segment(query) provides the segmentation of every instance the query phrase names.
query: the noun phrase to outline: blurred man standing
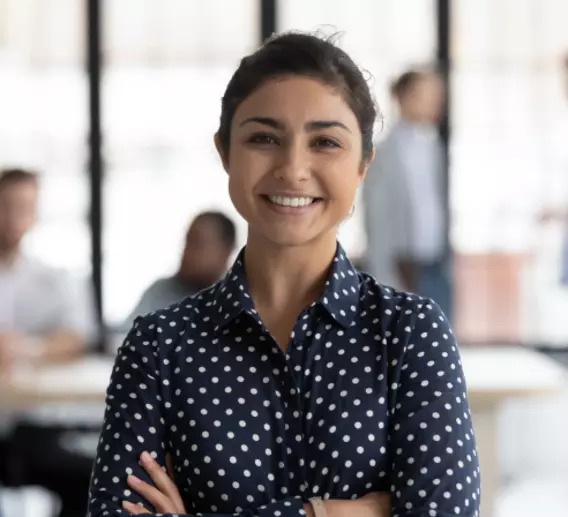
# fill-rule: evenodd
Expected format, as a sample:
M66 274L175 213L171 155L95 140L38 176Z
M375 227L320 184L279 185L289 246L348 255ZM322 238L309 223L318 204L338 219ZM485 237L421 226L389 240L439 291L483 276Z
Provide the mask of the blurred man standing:
M432 298L439 303L446 315L450 315L451 301L446 242L447 225L444 202L444 164L442 143L437 129L443 112L444 96L443 82L434 71L412 70L401 75L392 86L392 94L399 107L400 120L393 126L385 139L378 147L375 161L367 177L367 182L363 194L368 245L367 264L370 272L382 283Z
M546 210L541 216L541 223L558 222L562 222L564 225L564 237L562 263L561 281L563 285L568 286L568 204L564 209L554 210ZM568 102L568 55L567 53L562 62L563 82L564 92ZM568 138L564 137L563 140L560 144L562 147L562 166L566 167L568 165L568 161L566 153L567 146L566 141ZM568 170L563 172L568 176Z

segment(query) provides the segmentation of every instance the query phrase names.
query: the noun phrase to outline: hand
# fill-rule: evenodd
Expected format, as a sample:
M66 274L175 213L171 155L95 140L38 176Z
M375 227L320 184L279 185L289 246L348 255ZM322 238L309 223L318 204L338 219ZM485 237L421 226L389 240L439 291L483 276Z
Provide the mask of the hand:
M390 517L391 512L390 499L389 493L385 492L373 492L355 500L328 500L324 501L328 517L350 517L354 516L361 517Z
M551 222L560 221L564 220L564 219L568 218L568 212L564 213L565 212L559 211L547 210L540 214L539 218L540 224L546 224Z
M539 220L541 224L546 224L550 222L556 218L555 215L557 215L549 211L544 212L539 215Z
M174 482L173 465L171 456L167 454L166 461L166 473L159 465L146 451L141 455L140 462L145 471L148 473L154 484L153 486L145 482L134 476L130 475L127 480L129 487L140 495L149 503L154 507L157 513L186 514L185 507L178 489ZM122 504L123 508L131 515L137 515L150 514L152 513L142 506L125 501Z
M24 336L14 332L0 332L0 370L7 371L11 369L16 361L21 357L25 342Z

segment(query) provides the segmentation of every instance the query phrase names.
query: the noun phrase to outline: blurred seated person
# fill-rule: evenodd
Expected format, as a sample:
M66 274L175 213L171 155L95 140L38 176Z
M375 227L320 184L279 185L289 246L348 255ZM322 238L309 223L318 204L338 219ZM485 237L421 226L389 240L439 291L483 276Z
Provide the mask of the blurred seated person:
M45 362L64 361L78 356L83 353L96 334L96 327L91 299L73 284L67 274L26 255L22 250L23 239L33 227L36 220L39 186L36 174L22 169L8 169L0 172L0 370L7 371L16 363L22 361Z
M134 320L137 316L146 314L169 306L216 283L227 272L229 260L236 246L236 229L233 221L221 212L213 211L199 213L191 224L186 235L185 244L178 271L172 276L160 279L153 283L144 293L133 311L124 323L125 332L129 330Z
M33 229L36 220L40 180L34 172L21 169L7 169L0 172L0 376L10 375L14 368L23 365L37 365L65 361L80 357L99 336L91 294L64 272L48 266L22 252L23 239ZM67 405L50 405L30 410L14 412L0 411L0 482L48 485L55 480L53 475L31 479L28 474L39 469L43 453L55 455L58 464L63 460L55 445L60 430L68 426L68 418L76 419L76 412ZM15 479L9 458L14 452L20 426L25 426L35 437L26 440L26 460L18 455L18 465L25 465ZM45 437L49 428L54 437L53 444ZM102 419L102 407L96 413L98 419Z

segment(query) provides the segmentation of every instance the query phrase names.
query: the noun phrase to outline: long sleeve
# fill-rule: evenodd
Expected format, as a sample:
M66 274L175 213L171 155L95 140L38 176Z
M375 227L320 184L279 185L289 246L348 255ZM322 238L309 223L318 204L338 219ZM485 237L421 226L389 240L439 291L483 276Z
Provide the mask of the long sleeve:
M390 135L377 149L377 155L369 170L362 192L363 196L365 226L367 238L367 261L369 265L369 272L382 283L397 287L402 287L396 267L396 261L401 258L410 257L412 246L411 212L412 208L405 182L405 174L394 136Z
M119 349L107 393L107 404L102 432L99 441L89 495L88 512L89 517L120 517L130 515L120 507L123 500L142 504L152 510L144 500L127 486L127 475L132 474L149 483L150 479L138 462L142 452L148 451L161 466L165 465L166 445L168 441L168 432L163 412L164 399L161 393L161 387L170 381L160 377L159 361L167 363L167 359L160 360L159 346L168 346L160 337L162 329L158 318L139 318ZM301 498L289 497L272 503L253 511L246 509L237 514L243 517L283 517L305 515ZM229 514L195 514L207 517L228 517Z
M449 516L474 517L479 515L480 489L479 467L471 416L467 400L466 387L458 348L450 326L439 307L432 300L421 300L422 310L417 314L414 326L405 328L409 339L403 344L402 360L397 361L396 372L393 376L393 406L390 426L389 449L392 453L391 489L392 517L444 517Z

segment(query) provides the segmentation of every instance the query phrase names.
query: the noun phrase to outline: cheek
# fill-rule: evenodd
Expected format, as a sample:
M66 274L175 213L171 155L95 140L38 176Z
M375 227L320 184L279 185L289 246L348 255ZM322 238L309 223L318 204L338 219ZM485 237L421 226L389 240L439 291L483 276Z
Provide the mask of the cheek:
M233 204L238 212L246 219L250 211L251 197L253 194L255 182L255 173L254 164L241 155L235 155L230 161L228 169L228 185L229 195Z
M323 173L321 176L321 180L332 197L337 201L344 203L350 204L363 178L361 171L360 160L356 160L351 156L341 159L330 160L326 167L322 168Z
M255 155L251 152L244 150L237 150L231 157L228 168L229 180L229 187L230 191L236 194L240 192L244 195L251 195L256 184L261 180L264 175L266 170L269 170L262 156Z

